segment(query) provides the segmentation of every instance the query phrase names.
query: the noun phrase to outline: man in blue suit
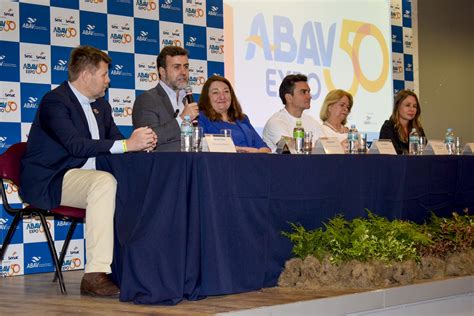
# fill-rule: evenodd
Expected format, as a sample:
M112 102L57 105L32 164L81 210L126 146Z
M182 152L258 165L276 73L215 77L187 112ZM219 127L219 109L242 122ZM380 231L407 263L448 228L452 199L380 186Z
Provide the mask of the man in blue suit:
M124 138L113 121L110 104L103 98L110 82L108 74L108 67L111 61L109 56L96 48L88 46L81 46L74 49L71 53L68 69L68 80L58 87L44 96L38 109L29 134L26 152L22 160L21 173L21 195L25 202L44 209L49 209L62 205L86 209L86 261L85 272L81 284L81 293L86 295L118 297L119 289L110 278L113 249L113 220L115 208L116 188L116 180L111 174L95 169L95 157L108 154L118 154L131 151L153 150L157 142L157 135L148 126L135 130L129 139Z

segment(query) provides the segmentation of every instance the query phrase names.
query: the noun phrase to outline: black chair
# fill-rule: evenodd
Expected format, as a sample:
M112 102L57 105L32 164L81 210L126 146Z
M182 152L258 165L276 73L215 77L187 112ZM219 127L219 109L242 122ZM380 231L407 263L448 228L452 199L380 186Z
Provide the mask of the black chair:
M5 210L14 216L13 220L3 242L0 252L0 261L3 260L5 251L9 244L17 226L20 220L24 216L39 216L44 230L56 271L53 281L54 283L58 278L62 294L67 294L61 269L68 246L78 222L85 218L85 209L62 206L49 210L45 210L29 205L25 207L13 208L8 201L5 185L5 181L9 181L20 189L20 161L26 150L26 143L22 142L10 146L4 153L0 155L0 181L3 204ZM46 220L46 216L58 216L65 217L71 220L71 225L69 229L60 254L60 257L58 258L54 243L48 226Z

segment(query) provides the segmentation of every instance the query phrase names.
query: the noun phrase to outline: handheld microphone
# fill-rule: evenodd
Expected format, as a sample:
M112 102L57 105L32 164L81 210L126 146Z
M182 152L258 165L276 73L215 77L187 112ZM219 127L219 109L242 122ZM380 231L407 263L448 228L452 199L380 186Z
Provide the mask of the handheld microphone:
M188 104L192 103L194 102L194 98L192 92L192 88L191 86L187 86L185 89L186 94L185 98Z

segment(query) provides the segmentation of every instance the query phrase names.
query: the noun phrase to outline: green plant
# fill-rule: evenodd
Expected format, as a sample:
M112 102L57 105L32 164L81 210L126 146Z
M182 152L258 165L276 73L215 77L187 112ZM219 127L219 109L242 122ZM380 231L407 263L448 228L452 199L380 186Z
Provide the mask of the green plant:
M368 211L368 218L358 218L348 221L341 215L336 216L323 225L325 229L319 228L312 231L307 231L300 225L290 224L294 232L289 233L284 231L283 235L289 238L294 244L292 252L301 259L311 254L320 260L327 255L331 262L337 264L355 259L363 262L375 259L385 263L410 259L420 260L418 248L429 245L431 241L428 235L417 224L406 221L396 220L390 221Z
M462 216L454 211L451 218L442 218L438 217L434 214L432 214L430 222L423 226L424 232L434 241L430 244L422 247L421 251L423 255L430 255L440 257L445 257L449 254L455 252L464 252L474 247L474 216L468 214L467 208Z

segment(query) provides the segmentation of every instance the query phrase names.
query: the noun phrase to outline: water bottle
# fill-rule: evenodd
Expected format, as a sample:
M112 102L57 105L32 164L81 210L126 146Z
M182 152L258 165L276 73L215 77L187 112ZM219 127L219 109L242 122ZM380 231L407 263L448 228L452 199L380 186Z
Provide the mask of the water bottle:
M357 154L358 152L358 145L357 147L358 139L358 131L355 125L356 124L352 124L350 130L349 128L348 137L349 154Z
M181 152L191 152L192 147L191 143L192 139L192 126L189 115L186 115L183 120L181 124L180 131L181 129Z
M304 138L304 127L303 129L301 120L297 120L296 123L296 125L293 131L293 137L295 141L295 150L297 154L302 154L303 152Z
M455 153L455 136L452 128L448 128L446 133L445 136L445 140L444 142L446 146L448 153L449 154L451 155Z
M409 155L418 155L420 152L420 140L419 135L416 129L417 128L412 128L412 129L409 135Z

